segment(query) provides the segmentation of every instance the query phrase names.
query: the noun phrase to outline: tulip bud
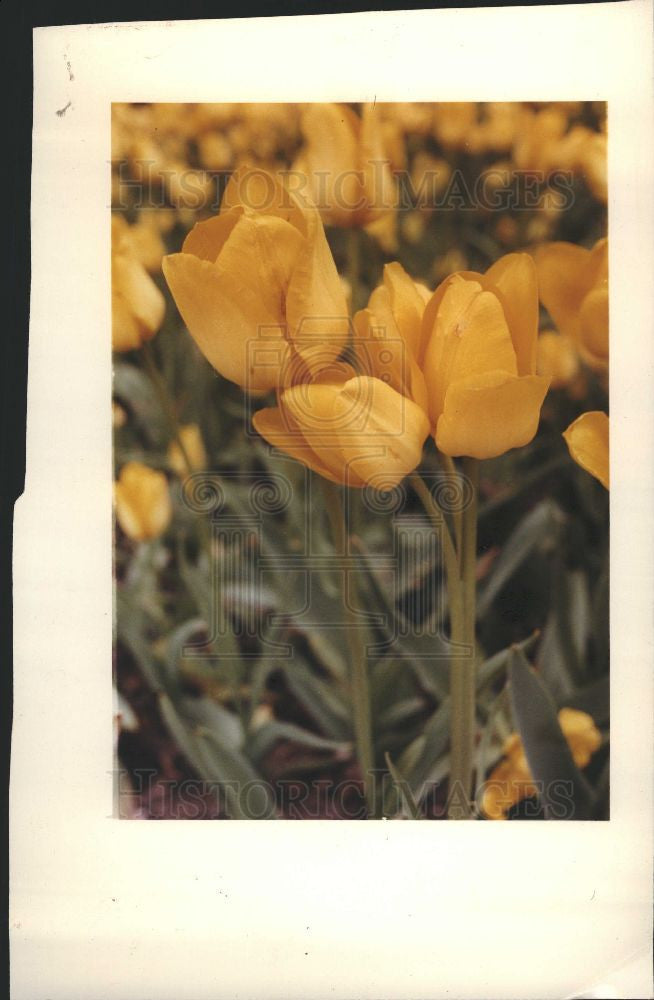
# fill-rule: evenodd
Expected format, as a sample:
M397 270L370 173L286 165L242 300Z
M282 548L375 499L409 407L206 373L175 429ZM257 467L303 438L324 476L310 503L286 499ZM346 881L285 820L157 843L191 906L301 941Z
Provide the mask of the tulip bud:
M179 428L179 437L185 454L193 470L201 470L207 467L207 458L200 430L197 424L188 424ZM172 440L168 450L168 460L171 467L179 477L184 476L189 472L181 447L177 440Z
M127 536L136 541L142 541L155 538L165 531L171 519L172 509L167 481L164 474L137 462L128 462L121 470L118 481L114 483L114 497L116 516L119 524Z

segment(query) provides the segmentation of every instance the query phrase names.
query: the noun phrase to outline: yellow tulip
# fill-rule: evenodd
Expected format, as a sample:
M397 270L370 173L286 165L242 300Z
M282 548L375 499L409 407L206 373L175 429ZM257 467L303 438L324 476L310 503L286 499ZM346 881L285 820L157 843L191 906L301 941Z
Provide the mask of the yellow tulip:
M128 462L121 470L118 480L114 484L114 497L116 517L121 527L127 536L136 541L142 541L155 538L165 531L171 519L172 509L166 476L138 462Z
M422 367L427 389L430 416L438 449L449 456L469 456L481 459L494 457L531 441L537 430L540 411L550 379L535 374L538 318L538 296L534 263L527 254L509 254L500 259L484 274L465 271L450 276L441 283L425 307L421 327L421 344L426 345Z
M336 365L312 383L291 387L281 394L278 407L258 411L253 418L255 429L272 445L279 448L329 480L352 487L374 486L379 489L387 489L397 484L420 463L424 441L429 433L429 422L423 409L380 379L365 375L352 375L345 365Z
M609 338L608 240L602 238L591 250L566 242L553 242L537 249L534 254L537 269L541 300L560 332L569 336L574 340L582 358L589 366L599 371L606 371L608 366Z
M493 770L485 783L481 806L486 818L493 820L504 820L509 810L523 798L537 794L538 789L533 783L533 779L519 734L513 732L504 743L503 758ZM565 707L559 711L558 718L563 734L569 746L576 765L582 768L586 766L601 744L601 735L588 713Z
M304 374L320 369L338 357L348 338L347 307L339 278L317 210L311 203L286 189L274 176L259 170L242 169L233 174L223 197L220 215L196 224L183 243L182 252L165 257L162 268L180 313L202 353L218 372L247 390L258 391L275 389Z
M545 331L539 335L537 346L537 370L538 374L551 377L551 388L562 388L570 385L575 379L579 372L579 357L573 340L568 336L551 331Z
M188 424L179 428L179 436L183 448L193 470L204 470L207 465L207 458L200 430L197 424ZM168 451L168 460L171 467L179 476L185 476L188 472L187 465L178 441L174 440L170 445Z
M112 349L119 352L137 349L154 336L162 324L165 312L165 299L121 231L121 222L112 222Z
M609 489L609 417L601 411L589 411L577 418L566 430L563 434L572 457L577 464L600 481L605 488Z
M345 227L364 226L395 209L397 197L389 162L386 154L382 129L383 113L379 106L364 103L360 118L347 104L318 104L307 105L302 116L302 132L306 143L292 169L308 176L311 196L320 209L323 219L327 224Z

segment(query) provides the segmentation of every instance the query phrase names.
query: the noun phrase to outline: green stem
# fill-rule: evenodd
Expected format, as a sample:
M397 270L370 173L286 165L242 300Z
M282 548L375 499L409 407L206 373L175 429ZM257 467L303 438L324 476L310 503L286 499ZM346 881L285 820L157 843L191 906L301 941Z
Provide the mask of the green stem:
M449 819L465 819L471 816L469 804L474 798L473 778L475 737L475 667L476 577L478 461L466 457L463 462L463 475L468 478L472 488L472 501L462 514L462 539L460 557L461 574L462 614L459 634L452 628L452 641L464 643L470 651L464 657L452 656L450 668L451 705L451 742L450 799L448 813Z
M345 560L340 574L345 615L346 633L350 662L350 678L353 712L353 722L359 766L361 771L369 817L377 817L379 810L375 792L371 705L366 648L355 609L358 605L355 568L347 568L348 540L347 522L340 488L326 480L321 480L325 497L325 504L332 533L335 552Z
M457 551L461 556L462 542L462 510L457 508L453 512L452 516L454 531L454 539ZM453 459L449 456L437 451L437 459L443 471L456 482L458 478L458 473L455 465Z
M411 485L420 500L434 530L441 542L443 559L447 581L448 604L450 616L450 628L454 637L455 630L459 635L462 631L463 615L463 596L460 583L459 556L448 527L444 512L440 508L431 492L420 475L414 472L408 477Z

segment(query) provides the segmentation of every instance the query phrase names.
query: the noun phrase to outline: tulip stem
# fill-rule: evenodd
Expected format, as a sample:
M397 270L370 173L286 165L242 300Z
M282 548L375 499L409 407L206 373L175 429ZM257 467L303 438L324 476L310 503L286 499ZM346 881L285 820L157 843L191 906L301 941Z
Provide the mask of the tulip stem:
M463 603L459 567L459 556L448 526L444 512L422 478L418 473L413 473L408 477L411 485L421 502L429 520L441 544L443 562L446 574L451 633L461 633L463 614Z
M154 390L169 427L170 434L178 446L189 475L194 471L181 435L179 422L166 385L156 362L150 342L146 341L143 345L142 352Z
M462 616L458 628L452 627L452 642L465 644L468 651L462 656L452 655L450 667L451 711L450 745L451 755L448 819L470 819L472 814L470 806L474 796L473 773L476 710L475 649L476 600L477 501L478 489L478 463L475 459L463 458L463 475L469 482L472 492L472 500L462 513L462 531L460 552Z
M369 819L378 817L378 811L375 784L370 692L366 648L356 610L358 604L356 578L356 569L347 565L349 533L346 515L340 488L323 479L321 481L336 554L344 560L340 575L345 617L346 636L350 661L350 677L354 727L358 761L362 776Z

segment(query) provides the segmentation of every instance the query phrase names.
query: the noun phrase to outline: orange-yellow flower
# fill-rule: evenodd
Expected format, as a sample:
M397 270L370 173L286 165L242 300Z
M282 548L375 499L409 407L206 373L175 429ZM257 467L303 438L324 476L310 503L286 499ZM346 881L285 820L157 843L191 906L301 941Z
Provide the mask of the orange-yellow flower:
M171 467L179 476L184 476L189 472L184 455L185 454L193 470L201 470L207 467L207 457L199 427L195 424L188 424L179 428L179 436L182 448L176 439L172 441L168 450L168 460Z
M337 365L313 382L294 386L281 393L278 407L258 411L253 418L255 428L266 440L331 481L359 488L369 485L386 490L397 484L420 463L424 442L429 432L429 422L423 409L380 379L366 375L353 375L346 365Z
M591 250L566 242L554 242L539 248L534 253L538 274L540 298L560 332L570 336L575 342L583 360L597 371L606 371L608 366L609 338L608 241L602 238Z
M517 733L512 733L505 742L503 749L503 758L495 767L484 784L481 808L487 818L493 820L504 820L509 810L523 798L537 794L538 789L534 784L521 739ZM577 767L585 768L601 743L601 735L588 713L565 707L558 712L559 723L570 749Z
M425 357L417 356L426 382L430 416L438 449L449 456L469 456L481 459L494 457L531 441L537 430L540 410L549 385L549 377L535 375L538 319L538 295L534 263L527 254L509 254L500 259L484 275L473 272L459 272L445 279L425 306L421 329L421 347Z
M171 500L165 475L138 462L129 462L122 467L118 480L114 484L114 498L116 517L121 527L127 536L136 541L142 541L155 538L165 531L171 519L172 513Z
M589 411L577 418L566 430L563 434L571 455L575 462L601 482L605 488L609 489L609 417L601 411Z
M335 360L346 343L348 329L347 308L340 281L317 210L311 203L286 189L271 173L242 169L233 174L223 197L220 215L195 225L183 243L182 252L165 257L162 268L180 313L200 349L216 370L243 388L254 391L272 390L289 383L290 373L313 372Z
M309 104L303 112L301 125L305 143L293 169L308 176L312 200L317 204L326 223L342 227L365 226L395 208L396 194L381 127L383 119L381 108L370 104L363 104L360 118L348 105L328 103Z

